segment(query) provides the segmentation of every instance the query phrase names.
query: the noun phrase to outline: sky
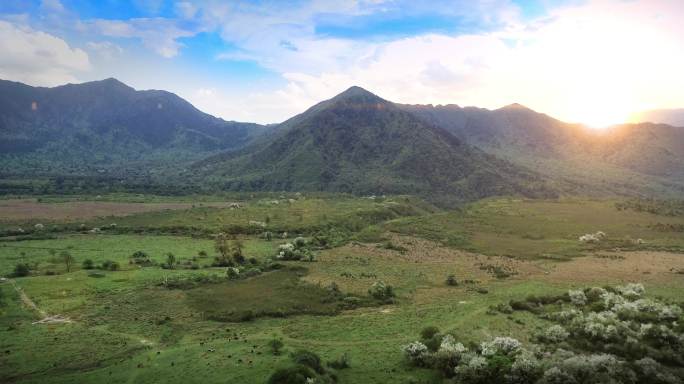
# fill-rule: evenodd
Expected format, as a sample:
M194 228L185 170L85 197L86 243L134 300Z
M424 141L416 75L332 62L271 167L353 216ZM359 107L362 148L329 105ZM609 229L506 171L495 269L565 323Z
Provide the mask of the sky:
M684 107L684 2L680 0L584 0L343 0L279 1L203 0L191 1L155 0L1 0L0 11L0 78L40 86L55 86L114 77L137 89L163 89L176 93L206 112L228 120L278 123L356 84L394 102L418 104L451 104L494 109L516 102L560 119L599 127L627 121L639 110Z

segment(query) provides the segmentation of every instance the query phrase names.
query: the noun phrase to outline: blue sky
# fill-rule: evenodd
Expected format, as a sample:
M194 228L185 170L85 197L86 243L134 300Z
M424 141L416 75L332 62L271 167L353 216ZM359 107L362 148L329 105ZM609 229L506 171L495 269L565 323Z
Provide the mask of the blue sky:
M672 49L680 50L682 6L676 1L489 0L485 1L405 0L308 1L130 0L3 0L0 4L0 49L6 53L0 60L0 78L47 86L115 77L139 89L166 89L177 93L201 109L227 119L267 122L279 122L352 85L361 85L393 101L415 103L454 103L494 108L517 101L572 121L623 119L627 109L683 105L682 101L672 95L678 83L644 89L655 73L671 74L681 55L672 55ZM626 88L618 78L635 68L613 69L633 54L634 49L644 49L651 54L669 54L672 63L660 68L650 68ZM612 116L596 116L595 98L578 103L572 100L593 84L602 88L595 97L603 99L618 94L618 105L611 106ZM614 56L606 57L600 46L619 47ZM653 39L660 39L668 37L654 46ZM644 94L641 98L623 95Z

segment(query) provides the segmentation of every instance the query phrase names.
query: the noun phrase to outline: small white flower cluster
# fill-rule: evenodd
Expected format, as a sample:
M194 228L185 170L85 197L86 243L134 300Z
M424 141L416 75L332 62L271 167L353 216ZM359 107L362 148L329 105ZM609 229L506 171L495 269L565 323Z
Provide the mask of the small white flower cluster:
M295 249L294 244L290 243L287 243L279 245L278 250L278 255L275 257L278 259L285 259L293 253Z
M44 229L44 225L40 223L36 223L38 224L34 224L36 225L34 226L35 230L40 231Z
M583 290L569 290L568 293L572 304L579 306L585 305L587 302L587 298Z
M278 249L278 254L276 255L276 259L281 260L299 260L312 262L316 260L315 255L311 250L306 247L307 243L306 239L301 237L297 237L290 243L281 244Z
M267 224L264 222L252 220L251 219L248 223L249 226L262 228L266 228Z
M416 365L420 365L424 364L426 360L429 356L429 352L427 346L421 342L415 341L402 347L403 354L411 363Z
M581 242L588 243L597 243L599 242L606 237L605 233L601 231L599 231L593 234L586 234L579 237L579 241Z
M519 341L513 338L507 337L497 337L490 342L485 342L481 343L481 354L484 356L491 356L495 354L499 354L510 355L515 353L519 351L522 345Z

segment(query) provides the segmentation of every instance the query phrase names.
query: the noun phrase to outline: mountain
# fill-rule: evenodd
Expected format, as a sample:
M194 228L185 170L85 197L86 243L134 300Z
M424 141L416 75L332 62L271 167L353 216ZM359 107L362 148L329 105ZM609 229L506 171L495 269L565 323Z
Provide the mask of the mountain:
M462 140L491 154L554 179L567 181L579 188L574 193L587 194L665 194L676 195L684 192L684 130L667 125L646 123L617 125L604 130L596 130L577 124L566 123L518 104L513 104L499 109L492 110L470 107L463 108L456 105L435 106L429 105L400 105L402 109L427 122L443 128Z
M34 87L19 83L0 80L0 170L4 173L84 174L121 167L140 168L145 166L164 167L166 162L173 167L185 162L198 160L204 156L224 150L242 147L268 128L256 124L229 122L203 113L181 98L170 92L155 90L138 91L112 78L106 80L60 86L52 88Z
M632 117L632 121L665 124L678 127L684 127L684 108L677 108L673 109L659 109L644 111L639 113Z
M301 114L281 124L273 136L238 151L226 153L199 162L193 171L221 185L223 189L246 190L320 190L372 194L395 193L416 193L424 196L468 200L492 195L519 194L529 196L549 196L555 193L537 174L496 158L466 144L446 130L425 122L394 104L358 87L353 87L333 98L318 104Z

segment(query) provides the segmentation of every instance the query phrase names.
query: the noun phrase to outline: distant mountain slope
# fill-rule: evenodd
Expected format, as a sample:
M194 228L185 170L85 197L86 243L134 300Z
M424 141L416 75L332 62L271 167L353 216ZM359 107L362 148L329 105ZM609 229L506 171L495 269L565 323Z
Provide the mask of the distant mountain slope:
M627 124L603 130L596 130L579 125L566 123L517 104L495 110L490 110L470 107L464 108L454 105L441 106L421 105L400 105L403 109L426 121L442 127L466 142L494 155L553 178L560 178L584 185L581 193L659 194L664 193L674 194L684 192L684 129L661 124Z
M659 124L665 124L677 127L684 127L684 108L675 108L673 109L659 109L644 111L636 114L632 119L632 121L643 122L649 122Z
M274 137L236 152L220 155L198 163L197 170L229 189L264 190L323 190L373 194L392 193L415 193L434 196L447 196L460 200L473 199L491 195L518 194L529 196L549 196L554 192L534 173L508 163L469 146L443 129L422 121L394 104L358 87L353 87L334 98L319 104L282 124Z
M267 128L256 124L228 122L203 113L184 100L172 93L157 90L137 91L114 79L80 84L70 84L53 88L34 87L10 81L0 81L0 169L4 172L34 171L50 173L70 173L87 172L97 169L145 164L151 162L160 165L169 160L176 165L183 160L196 160L209 153L243 146Z

